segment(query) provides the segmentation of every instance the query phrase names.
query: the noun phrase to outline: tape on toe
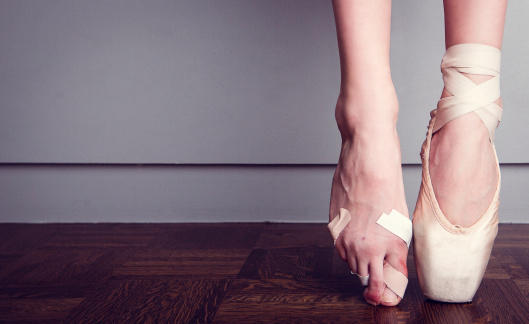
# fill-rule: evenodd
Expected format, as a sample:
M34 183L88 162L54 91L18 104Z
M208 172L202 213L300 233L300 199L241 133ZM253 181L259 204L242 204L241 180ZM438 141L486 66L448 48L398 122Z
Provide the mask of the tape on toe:
M412 222L405 216L393 209L389 214L383 213L377 221L378 224L399 237L409 246L412 238ZM400 297L403 298L408 282L408 278L388 263L386 261L383 268L384 281L387 287ZM327 225L335 244L338 237L343 230L352 218L348 210L341 208L339 214ZM367 284L368 277L361 277L362 284Z
M350 215L349 211L343 208L340 208L340 212L328 225L328 229L334 241L334 244L336 244L336 241L339 235L347 225L351 219L351 215Z
M351 274L356 275L359 279L360 282L362 286L368 286L369 279L369 275L365 276L362 276L358 274L351 271Z
M384 281L387 287L397 295L402 298L403 298L408 282L408 278L389 264L387 261L384 265L383 269Z
M383 213L377 221L376 223L403 240L409 249L409 247L412 237L412 223L409 218L405 216L393 209L389 214ZM384 281L387 287L400 297L403 298L408 282L408 278L389 264L386 262L383 269L384 277Z

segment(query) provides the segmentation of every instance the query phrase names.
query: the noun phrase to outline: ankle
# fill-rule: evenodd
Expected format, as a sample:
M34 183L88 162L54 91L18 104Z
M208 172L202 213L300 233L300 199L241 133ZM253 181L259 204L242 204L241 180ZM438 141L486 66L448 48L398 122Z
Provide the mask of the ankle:
M481 144L486 144L490 143L489 134L486 127L477 115L473 113L468 113L447 123L438 133L444 142L449 143L450 146L462 143L471 143L475 145L474 147L479 148Z
M349 137L358 132L377 132L387 130L395 130L397 122L399 107L395 90L392 84L385 87L342 90L340 94L336 105L335 114L336 121L342 137Z

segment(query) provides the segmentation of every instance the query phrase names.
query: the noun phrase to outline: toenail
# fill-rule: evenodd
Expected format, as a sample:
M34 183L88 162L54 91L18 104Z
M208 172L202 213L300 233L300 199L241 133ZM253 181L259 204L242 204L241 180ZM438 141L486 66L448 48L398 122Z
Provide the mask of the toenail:
M381 299L381 301L382 301L386 303L392 303L390 304L397 302L398 300L398 298L393 299L389 300L384 300L383 296Z

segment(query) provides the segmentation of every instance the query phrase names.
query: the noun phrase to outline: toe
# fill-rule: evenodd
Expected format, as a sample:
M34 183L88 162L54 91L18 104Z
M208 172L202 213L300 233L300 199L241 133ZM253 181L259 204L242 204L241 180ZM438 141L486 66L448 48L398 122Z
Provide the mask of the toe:
M364 290L364 297L368 303L374 306L380 304L385 286L383 279L383 263L379 261L380 262L371 262L369 265L369 283L368 287Z
M365 277L367 277L369 274L369 267L368 263L366 263L359 261L357 267L357 272L354 272L360 276Z
M347 262L348 260L349 269L350 269L352 273L358 273L358 271L357 260L355 256L348 256Z
M391 265L398 271L405 275L407 278L408 274L406 263L407 257L407 252L404 257L400 257L399 254L392 254L386 255L386 261L383 263L387 262ZM400 303L402 299L390 289L386 287L383 293L382 299L380 304L386 306L394 306Z
M380 304L384 306L395 306L400 303L402 299L392 291L388 288L386 287L383 293Z

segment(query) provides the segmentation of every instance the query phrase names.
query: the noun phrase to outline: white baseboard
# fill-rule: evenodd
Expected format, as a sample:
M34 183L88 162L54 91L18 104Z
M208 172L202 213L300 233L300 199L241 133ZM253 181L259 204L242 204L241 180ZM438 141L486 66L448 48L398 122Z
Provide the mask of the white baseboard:
M0 222L38 223L43 222L258 222L264 221L285 222L326 222L333 166L140 166L118 165L0 165ZM529 223L528 211L529 207L529 165L502 165L502 185L500 217L502 223ZM413 210L420 182L420 165L405 165L404 170L405 185L409 210Z

